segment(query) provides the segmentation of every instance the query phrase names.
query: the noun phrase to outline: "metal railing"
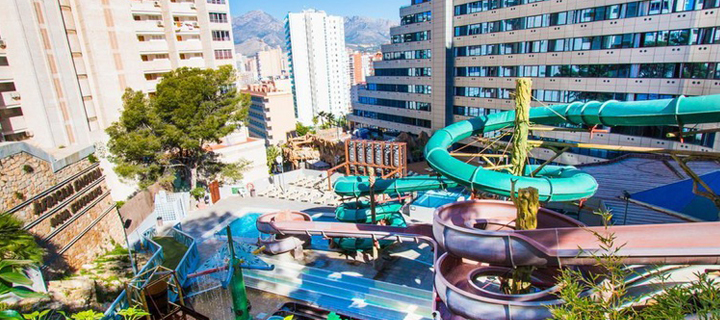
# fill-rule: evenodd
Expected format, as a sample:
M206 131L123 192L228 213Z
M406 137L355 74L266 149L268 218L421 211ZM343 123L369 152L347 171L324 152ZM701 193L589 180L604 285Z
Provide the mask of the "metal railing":
M180 285L184 285L188 274L194 272L198 266L199 260L199 253L195 239L183 231L179 222L168 233L176 241L184 245L188 248L185 254L178 264L175 270L175 275ZM163 249L158 243L151 239L157 234L156 228L151 228L144 232L140 242L135 245L136 252L145 251L154 252L147 263L139 270L138 274L151 274L144 272L161 265L165 259ZM107 310L104 315L104 320L118 319L117 312L130 307L127 293L124 289ZM169 291L169 297L170 301L176 301L178 294ZM146 281L149 279L141 279L141 281Z

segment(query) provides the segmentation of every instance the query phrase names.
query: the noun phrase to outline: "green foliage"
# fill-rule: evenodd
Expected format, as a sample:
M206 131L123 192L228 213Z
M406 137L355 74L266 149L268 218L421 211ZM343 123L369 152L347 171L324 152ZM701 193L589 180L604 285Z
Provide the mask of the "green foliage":
M90 154L87 158L90 163L93 164L98 162L98 158L93 154Z
M21 298L36 298L43 297L43 294L33 292L29 287L34 283L22 272L23 268L33 264L31 260L0 260L0 296L8 294L13 294ZM4 298L0 298L1 303Z
M118 315L122 316L124 320L135 320L140 319L146 316L150 315L150 314L139 308L135 307L130 307L130 308L122 310L118 312Z
M175 170L187 169L191 174L191 182L193 186L197 184L198 174L205 178L217 174L224 165L218 162L217 155L207 148L209 144L219 143L221 138L233 132L246 120L250 97L238 93L234 86L235 80L235 71L229 66L224 66L217 69L180 68L166 74L157 86L156 95L149 98L139 91L127 90L123 96L123 112L118 122L113 123L107 130L110 140L107 147L111 154L110 160L116 164L115 171L123 178L136 179L141 187L146 187L160 180L174 179Z
M15 191L14 194L14 196L16 199L24 201L25 199L25 195L22 193L18 191Z
M684 319L686 315L690 314L697 315L697 319L702 320L711 320L720 319L720 283L711 278L706 274L698 274L698 281L694 282L689 286L674 286L664 289L664 293L654 298L654 302L648 307L644 309L640 312L641 318L649 320L656 319Z
M557 280L560 290L557 295L566 303L550 308L554 319L563 320L615 320L638 319L648 320L667 319L685 319L686 315L695 315L702 320L720 319L720 285L705 274L698 274L698 280L687 286L667 286L661 283L658 288L663 292L653 297L648 307L641 309L634 309L629 307L643 298L629 295L625 282L626 278L632 275L631 269L623 263L624 258L618 254L625 244L617 244L615 234L610 232L602 233L591 231L600 243L600 249L605 253L594 255L596 271L584 272L567 268L563 270ZM609 212L599 212L603 219L606 232L612 217Z
M276 162L276 158L282 154L282 150L279 147L275 146L270 146L266 148L266 158L268 169L272 174L272 169L274 165Z
M342 320L342 318L334 312L330 312L330 313L327 318L327 320Z
M197 200L205 196L205 189L202 187L198 187L193 189L189 193Z
M26 164L24 165L23 166L23 170L24 172L29 174L34 172L34 170L32 166Z
M45 251L37 244L33 236L27 231L23 229L23 223L8 213L2 213L0 216L0 259L30 260L35 263L41 263Z
M127 202L125 201L116 201L116 205L117 209L119 209Z
M302 123L298 122L297 121L295 130L298 136L303 136L309 133L312 133L313 131L311 127L305 126Z
M99 320L103 318L103 313L96 312L92 310L88 310L73 314L70 319L77 320Z

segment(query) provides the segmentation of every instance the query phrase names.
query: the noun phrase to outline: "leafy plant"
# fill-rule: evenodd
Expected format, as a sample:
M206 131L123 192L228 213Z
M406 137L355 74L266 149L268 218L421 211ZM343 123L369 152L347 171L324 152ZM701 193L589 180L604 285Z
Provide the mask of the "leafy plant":
M13 294L21 298L37 298L45 296L43 294L34 292L30 287L34 283L22 271L23 268L33 264L31 260L0 260L0 297L7 294ZM0 302L4 299L0 298Z
M647 307L640 309L629 307L644 298L630 296L624 280L634 272L623 263L624 258L618 254L625 244L617 244L615 234L607 231L613 215L608 212L599 212L605 227L605 232L592 232L599 242L602 254L592 255L595 261L594 269L599 271L584 272L569 268L563 269L557 280L560 289L557 295L565 304L550 307L554 319L563 320L615 320L638 319L654 320L661 319L684 319L688 315L695 315L697 319L708 320L720 319L720 285L706 274L698 274L698 280L688 285L668 286L663 283L659 285L660 294L653 296L651 302Z
M296 124L295 130L298 136L304 136L309 133L311 133L313 132L312 128L308 126L304 126L302 123L298 122Z
M23 229L23 222L19 220L10 214L3 212L0 216L0 259L30 260L34 263L41 263L45 251L37 244L33 236L27 231Z
M24 165L23 166L23 170L24 172L29 174L34 172L34 170L32 166L26 164Z
M87 158L90 163L93 164L98 162L98 158L94 155L96 154L90 154Z
M270 172L271 173L272 173L272 169L274 165L276 162L276 158L282 154L282 150L279 147L275 146L270 146L266 148L266 163Z
M130 308L122 310L118 312L118 315L122 316L124 320L135 320L140 319L146 316L150 315L150 314L139 308L135 307L130 307Z
M93 310L88 310L73 314L70 319L77 320L99 320L103 318L104 314L102 313L97 312Z
M205 189L202 187L198 187L193 189L189 193L197 200L205 196Z

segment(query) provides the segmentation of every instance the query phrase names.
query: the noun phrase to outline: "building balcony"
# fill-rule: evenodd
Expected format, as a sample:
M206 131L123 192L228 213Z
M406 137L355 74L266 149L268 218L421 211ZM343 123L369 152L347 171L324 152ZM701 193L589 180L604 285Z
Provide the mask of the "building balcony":
M138 21L134 21L135 29L138 32L155 33L155 34L163 32L165 27L164 22L160 20L142 20Z
M2 128L2 134L5 135L18 134L16 133L26 132L28 129L26 121L23 115L18 116L0 118L0 125Z
M176 33L185 34L199 34L200 28L200 27L197 21L184 21L180 22L176 22L172 25Z
M161 79L155 79L153 80L146 80L145 90L148 92L154 92L156 91L156 87L160 80Z
M160 14L162 10L160 1L150 0L135 0L131 2L131 11L134 13L149 13Z
M202 42L198 39L194 39L192 40L180 41L176 42L176 46L178 51L183 52L199 52L203 51L203 49Z
M152 40L150 41L142 41L138 42L138 48L141 53L168 53L169 49L167 41L163 40Z
M192 16L197 15L197 8L193 2L175 2L177 3L170 2L170 10L173 15L177 16L181 15L182 16Z
M4 108L19 107L20 107L21 103L21 97L18 91L7 91L5 92L0 92L0 107Z
M12 70L10 66L0 66L0 82L7 81L14 79Z
M180 67L201 68L205 68L205 61L203 58L199 57L194 57L196 58L185 59L187 60L181 60L179 61L179 65Z
M148 71L167 71L172 70L170 59L154 59L156 60L144 61L142 62L143 70L147 72Z

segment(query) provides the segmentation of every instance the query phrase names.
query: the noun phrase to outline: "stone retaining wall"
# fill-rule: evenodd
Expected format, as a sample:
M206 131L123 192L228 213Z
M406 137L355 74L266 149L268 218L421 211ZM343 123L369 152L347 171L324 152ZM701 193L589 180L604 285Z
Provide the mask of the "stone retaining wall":
M60 270L67 268L74 270L91 261L97 256L103 253L115 243L125 244L122 222L118 215L103 174L97 163L92 163L86 155L90 154L86 148L61 159L48 159L48 154L38 152L33 154L35 149L26 146L18 149L17 143L2 143L0 147L0 179L0 210L11 213L25 223L25 228L36 236L39 243L48 250L45 260L47 265ZM6 152L19 149L23 150L18 152Z

